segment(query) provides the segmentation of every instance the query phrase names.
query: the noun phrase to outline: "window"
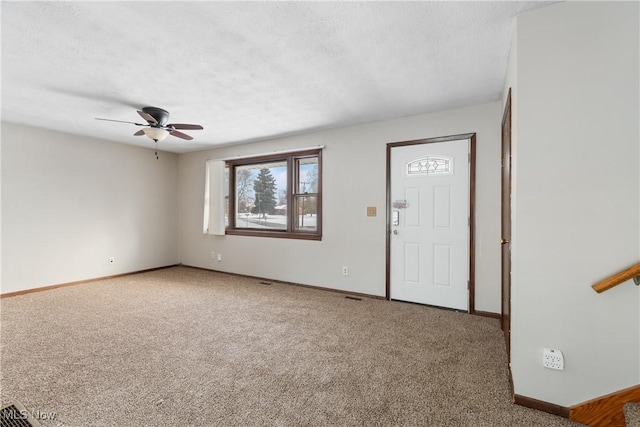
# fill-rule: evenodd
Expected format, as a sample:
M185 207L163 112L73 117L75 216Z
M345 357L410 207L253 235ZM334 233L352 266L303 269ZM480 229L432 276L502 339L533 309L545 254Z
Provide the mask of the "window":
M293 238L316 240L321 240L321 149L306 151L226 161L229 180L229 197L227 234Z

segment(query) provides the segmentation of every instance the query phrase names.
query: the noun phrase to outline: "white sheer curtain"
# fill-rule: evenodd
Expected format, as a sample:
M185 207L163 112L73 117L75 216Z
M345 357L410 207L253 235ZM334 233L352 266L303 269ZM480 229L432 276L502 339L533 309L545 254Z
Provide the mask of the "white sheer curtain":
M211 235L225 235L225 193L224 189L225 181L225 162L221 160L208 160L206 163L204 204L203 227L203 233Z

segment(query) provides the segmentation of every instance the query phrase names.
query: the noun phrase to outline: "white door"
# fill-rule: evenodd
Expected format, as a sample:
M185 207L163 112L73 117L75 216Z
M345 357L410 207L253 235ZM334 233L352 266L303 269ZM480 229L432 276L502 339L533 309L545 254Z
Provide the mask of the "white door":
M391 204L390 289L392 299L464 310L468 310L469 248L469 139L393 147L391 151Z

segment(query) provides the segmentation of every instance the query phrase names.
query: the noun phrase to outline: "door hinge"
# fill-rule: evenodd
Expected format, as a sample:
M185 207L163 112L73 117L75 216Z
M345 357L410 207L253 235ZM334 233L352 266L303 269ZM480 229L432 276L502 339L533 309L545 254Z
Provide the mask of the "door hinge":
M468 291L470 288L470 282L468 279L467 286Z

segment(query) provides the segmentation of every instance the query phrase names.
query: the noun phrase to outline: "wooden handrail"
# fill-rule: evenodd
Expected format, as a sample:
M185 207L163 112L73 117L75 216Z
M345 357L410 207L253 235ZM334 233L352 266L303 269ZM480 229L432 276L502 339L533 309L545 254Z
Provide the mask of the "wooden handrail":
M598 294L612 288L635 277L640 276L640 262L633 265L592 285L592 287Z

